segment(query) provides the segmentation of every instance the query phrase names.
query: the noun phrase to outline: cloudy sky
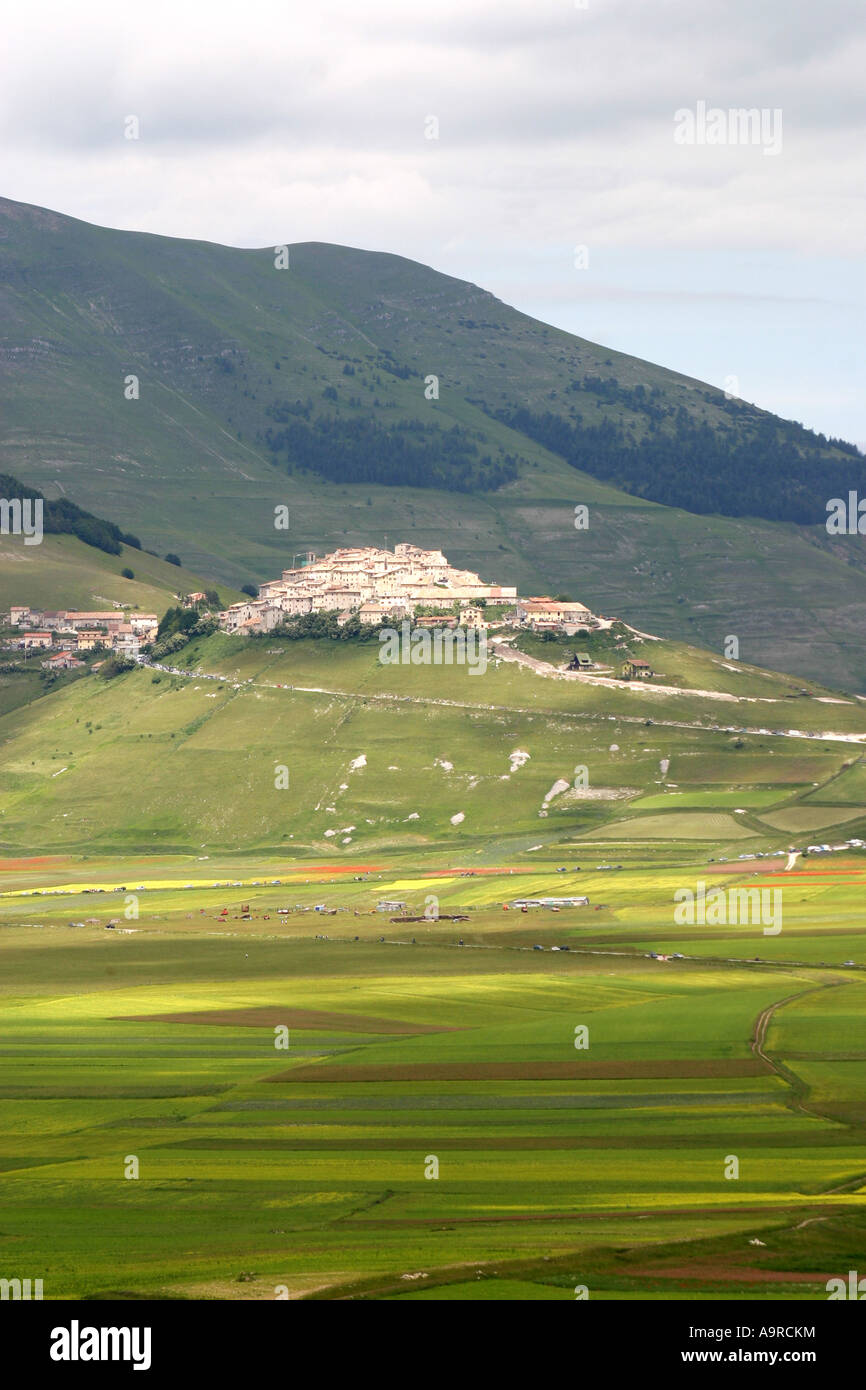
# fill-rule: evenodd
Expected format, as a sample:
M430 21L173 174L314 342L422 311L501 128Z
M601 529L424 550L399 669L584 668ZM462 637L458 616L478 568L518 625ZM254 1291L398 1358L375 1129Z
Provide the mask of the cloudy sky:
M866 10L861 0L458 0L403 0L248 0L228 7L185 0L119 0L14 0L4 8L4 42L0 56L0 193L110 226L252 246L316 239L396 252L482 285L515 306L575 333L693 374L813 427L866 444L863 383ZM741 107L765 112L766 127L755 144L741 141L726 114ZM139 139L127 139L129 116L138 118Z

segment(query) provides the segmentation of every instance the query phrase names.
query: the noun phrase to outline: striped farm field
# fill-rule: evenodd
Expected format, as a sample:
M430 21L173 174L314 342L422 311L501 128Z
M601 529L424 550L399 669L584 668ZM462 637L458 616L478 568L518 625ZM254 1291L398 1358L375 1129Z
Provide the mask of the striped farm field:
M755 832L732 816L722 812L693 812L672 810L666 815L648 814L632 819L625 819L592 832L597 839L624 840L639 839L700 840L709 842L732 841L754 837Z
M815 831L837 825L841 826L853 821L866 819L866 812L863 807L830 806L818 807L811 805L798 805L771 812L761 812L761 819L776 828L791 831Z
M29 887L41 872L61 877L62 909L40 924L13 921L27 899L6 896L0 933L0 1098L3 1240L26 1246L52 1297L109 1296L272 1298L281 1286L294 1297L571 1299L576 1282L609 1299L680 1297L812 1297L829 1260L842 1261L865 1221L866 1057L857 1061L862 978L838 965L805 964L797 927L753 947L697 940L682 960L652 961L646 950L667 945L655 912L687 870L636 857L617 875L582 869L590 894L611 900L604 912L503 913L502 895L515 879L508 865L471 879L386 854L375 878L363 882L313 863L289 889L290 914L276 913L286 895L274 863L233 864L235 888L197 889L185 866L159 862L152 889L142 894L139 918L109 933L101 922L69 927L76 878L145 880L144 863L26 866ZM422 902L431 880L468 921L394 923L370 907L397 882ZM803 929L833 931L852 887L811 879ZM533 892L564 879L548 859L531 865ZM422 1290L402 1276L425 1273ZM478 1271L467 1294L465 1264ZM760 1273L774 1250L773 1277Z

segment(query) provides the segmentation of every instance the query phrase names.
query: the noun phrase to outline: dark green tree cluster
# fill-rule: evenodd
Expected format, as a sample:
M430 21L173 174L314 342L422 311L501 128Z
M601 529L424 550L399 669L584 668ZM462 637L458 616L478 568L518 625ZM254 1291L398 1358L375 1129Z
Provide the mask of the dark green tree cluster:
M355 613L340 626L336 610L328 612L315 612L288 619L267 634L255 634L260 637L300 640L313 638L346 641L355 640L365 642L378 638L378 628L372 624L362 624Z
M180 612L193 617L192 623L185 623L179 627L172 626L163 636L158 630L157 638L149 647L150 656L155 660L161 660L179 651L195 638L211 635L218 630L218 621L212 617L200 616L196 610L168 610L175 613Z
M120 655L116 655L107 660L102 664L98 673L101 679L108 680L136 668L136 663L130 658Z
M310 422L294 414L280 430L266 429L263 440L277 462L284 463L290 473L300 470L311 471L334 482L415 486L461 492L492 491L518 476L517 460L509 455L496 460L488 454L482 455L475 440L466 429L456 425L449 429L417 421L403 421L386 428L369 418L322 416Z
M571 392L589 392L608 404L619 404L640 412L655 420L663 420L674 413L674 407L665 405L662 391L657 387L648 389L641 384L631 387L625 387L612 377L602 378L590 374L581 379L574 379L567 389Z
M713 427L680 408L661 426L651 417L642 436L609 418L588 426L579 415L572 421L552 413L536 414L524 407L494 412L497 418L561 456L572 466L636 496L696 513L759 517L808 525L825 521L827 498L847 495L849 488L866 495L866 461L853 446L846 446L844 459L833 452L836 442L732 401L731 426Z
M48 534L72 534L85 543L113 555L119 555L123 544L141 550L141 541L135 536L124 532L112 523L97 517L80 508L66 498L55 500L45 499L42 493L35 489L26 486L10 475L2 473L0 477L0 497L9 500L17 498L24 499L43 499L43 531Z
M411 368L399 363L388 349L383 349L376 363L376 368L381 371L383 370L402 380L407 380L420 374Z
M157 632L157 640L180 633L189 633L199 620L199 614L196 608L186 608L178 606L168 608L160 621Z

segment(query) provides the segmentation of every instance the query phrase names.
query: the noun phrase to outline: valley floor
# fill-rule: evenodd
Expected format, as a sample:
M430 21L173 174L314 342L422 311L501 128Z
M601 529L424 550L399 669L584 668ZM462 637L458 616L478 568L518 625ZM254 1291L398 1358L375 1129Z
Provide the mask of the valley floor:
M61 854L3 861L0 909L0 1177L2 1274L43 1278L46 1297L498 1299L674 1299L825 1299L827 1281L857 1267L866 1231L866 927L861 912L866 854L711 866L685 842L655 848L617 846L615 871L597 851L572 848L392 851L349 862L279 855L91 857ZM784 896L784 927L676 925L672 905L676 889L706 880L728 886L771 886ZM559 910L504 908L517 898L582 893L590 905Z

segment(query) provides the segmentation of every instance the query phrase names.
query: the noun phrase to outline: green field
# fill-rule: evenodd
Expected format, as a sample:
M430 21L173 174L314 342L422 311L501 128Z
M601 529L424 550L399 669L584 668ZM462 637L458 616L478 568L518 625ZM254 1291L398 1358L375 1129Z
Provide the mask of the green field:
M174 658L185 674L143 669L107 682L90 676L0 714L0 1277L43 1277L46 1297L529 1299L740 1299L825 1299L827 1280L856 1267L866 1232L866 1055L860 1023L866 1003L866 849L792 856L790 819L815 815L856 837L861 753L862 707L790 697L790 681L761 673L760 706L748 686L735 703L689 693L708 655L669 646L672 694L545 679L505 662L474 678L463 669L380 667L374 644L246 642L218 636L191 644ZM778 895L780 931L761 917L678 918L684 890ZM586 894L588 906L520 911L515 899ZM274 765L288 768L288 787L275 787Z
M857 920L866 858L850 871L857 884L806 898L773 941L750 929L681 941L661 903L666 882L687 881L690 869L633 864L617 879L604 912L503 913L504 895L553 882L553 867L519 865L470 880L406 862L363 877L264 861L217 863L241 888L185 888L200 867L191 862L73 860L8 867L0 933L3 1035L0 1063L3 1270L26 1249L28 1269L41 1271L48 1297L131 1296L258 1298L314 1296L563 1298L579 1283L594 1297L821 1297L827 1277L848 1268L864 1226L866 1053L857 1037L866 991L863 967L842 969L842 959L866 960L866 925ZM444 914L462 907L468 922L398 923L371 909L380 896L401 892L417 908L433 883ZM140 890L137 917L76 889L109 884L119 871ZM66 890L30 926L34 882ZM681 950L685 959L660 963L646 958L647 948ZM586 1047L575 1048L575 1029L587 1028ZM594 902L601 873L586 881ZM724 1177L734 1155L740 1174ZM105 932L112 909L121 924Z

